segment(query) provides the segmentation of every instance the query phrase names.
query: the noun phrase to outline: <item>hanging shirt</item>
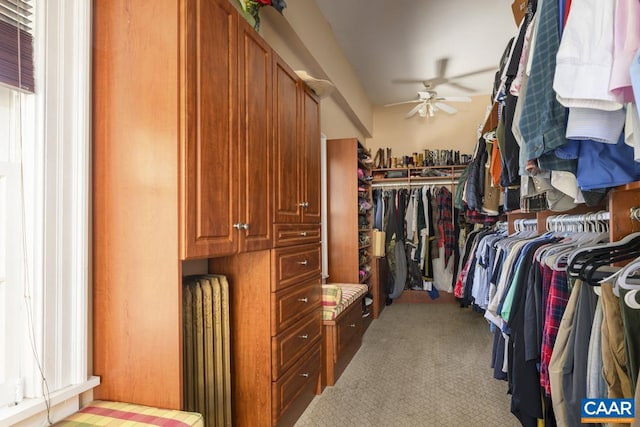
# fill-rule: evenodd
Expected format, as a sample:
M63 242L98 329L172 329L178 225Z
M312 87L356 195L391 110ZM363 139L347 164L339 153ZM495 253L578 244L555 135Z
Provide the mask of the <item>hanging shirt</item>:
M635 54L640 48L640 3L636 0L615 0L614 33L614 44L612 70L609 85L609 89L620 102L626 103L635 101L631 83L629 69Z
M571 9L557 53L557 66L554 61L555 73L549 76L553 81L553 88L556 92L559 102L566 107L594 108L604 110L617 110L623 106L609 90L609 83L613 64L614 14L614 2L598 0L581 0L572 2Z
M520 122L520 131L522 135L527 156L526 160L540 158L544 153L548 153L567 142L565 136L565 108L556 100L553 88L553 78L556 67L556 56L560 42L558 27L558 6L556 1L544 0L538 7L534 44L532 54L531 72L528 80Z

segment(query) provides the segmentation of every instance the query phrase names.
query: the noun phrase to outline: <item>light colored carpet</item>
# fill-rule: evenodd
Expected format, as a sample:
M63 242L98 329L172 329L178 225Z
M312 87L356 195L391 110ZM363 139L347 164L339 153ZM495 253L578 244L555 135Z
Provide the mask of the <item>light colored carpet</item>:
M480 426L489 427L520 426L519 422L509 411L510 397L507 393L507 383L493 378L490 363L492 336L482 315L453 304L394 304L385 308L379 319L373 321L364 337L362 346L335 386L326 388L320 396L316 396L297 423L296 427L386 426L445 427Z

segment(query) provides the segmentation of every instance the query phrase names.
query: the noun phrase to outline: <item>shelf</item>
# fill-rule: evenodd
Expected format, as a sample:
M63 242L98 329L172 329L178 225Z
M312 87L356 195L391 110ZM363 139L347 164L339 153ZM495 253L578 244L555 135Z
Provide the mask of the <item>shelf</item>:
M370 228L361 228L357 230L359 231L357 232L369 232L373 230Z
M371 244L368 244L364 245L359 245L358 251L359 250L361 250L366 249L371 247Z

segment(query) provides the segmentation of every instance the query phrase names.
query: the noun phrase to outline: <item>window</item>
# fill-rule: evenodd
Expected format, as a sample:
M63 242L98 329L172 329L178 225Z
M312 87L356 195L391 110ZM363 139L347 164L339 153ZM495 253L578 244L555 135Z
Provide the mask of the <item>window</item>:
M0 282L0 405L7 405L15 400L16 383L19 377L19 358L15 348L21 348L21 336L22 332L13 327L17 324L25 324L19 309L20 289L23 282L21 257L22 251L20 214L21 210L20 189L20 151L18 145L18 114L21 95L14 91L5 87L0 87Z
M20 91L0 85L0 425L17 423L35 414L47 421L48 413L38 414L41 409L63 402L55 414L61 418L74 409L67 404L71 398L97 384L97 379L92 378L88 362L89 340L89 231L89 184L90 2L85 0L0 0L0 16L7 5L31 6L34 41L33 50L35 91L31 95L25 85L25 76L20 77ZM17 383L23 384L24 401L15 404ZM4 58L2 52L2 32L0 28L0 65Z

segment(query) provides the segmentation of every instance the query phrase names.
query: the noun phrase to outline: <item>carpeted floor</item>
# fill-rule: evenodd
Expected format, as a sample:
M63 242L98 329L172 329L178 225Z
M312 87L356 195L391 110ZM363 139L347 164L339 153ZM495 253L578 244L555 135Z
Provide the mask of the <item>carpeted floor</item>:
M509 412L510 396L506 394L507 383L493 379L490 364L492 337L487 323L481 315L453 304L394 304L385 308L379 319L373 321L364 337L362 346L335 386L326 388L322 395L316 396L297 423L296 427L386 426L445 427L481 426L486 427L500 427L519 426L517 419Z

